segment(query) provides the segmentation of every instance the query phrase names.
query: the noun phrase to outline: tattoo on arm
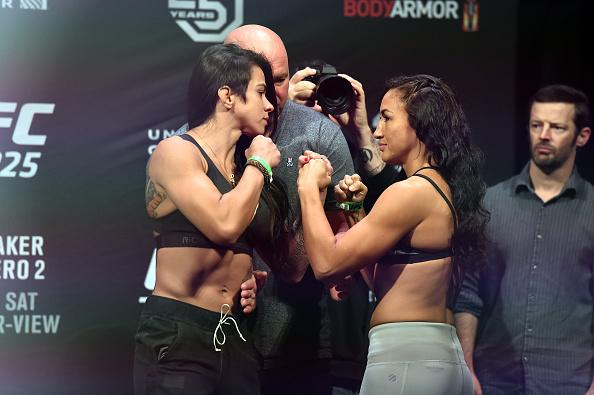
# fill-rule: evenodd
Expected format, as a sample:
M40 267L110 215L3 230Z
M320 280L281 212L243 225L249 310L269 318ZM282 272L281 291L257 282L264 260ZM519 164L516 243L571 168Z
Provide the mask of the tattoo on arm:
M362 148L361 150L360 148L360 153L363 163L366 163L372 160L373 154L370 148Z
M378 174L385 168L385 164L384 162L380 162L378 165L371 169L367 171L370 174L368 175L374 176Z
M361 156L364 167L365 172L370 176L374 176L381 172L384 169L385 165L381 158L381 153L375 139L373 135L369 135L369 138L366 144L362 144L359 152Z
M167 199L167 194L165 191L161 192L158 191L155 185L147 175L147 183L145 191L145 197L146 207L148 215L154 218L158 218L158 213L157 211L162 202Z

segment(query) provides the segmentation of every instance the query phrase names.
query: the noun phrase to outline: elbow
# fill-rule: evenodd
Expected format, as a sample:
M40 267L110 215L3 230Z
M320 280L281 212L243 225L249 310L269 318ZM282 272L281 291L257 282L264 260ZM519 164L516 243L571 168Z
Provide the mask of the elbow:
M315 277L318 281L325 282L333 281L332 280L337 277L337 266L333 256L326 256L326 254L317 254L313 251L308 251L308 256L309 264L311 267Z
M312 264L312 269L316 279L322 282L327 282L331 281L335 274L331 267L327 265L325 265L321 266Z
M207 236L211 241L218 245L225 246L231 246L237 243L240 237L243 232L236 228L231 226L219 226L216 230L211 236Z

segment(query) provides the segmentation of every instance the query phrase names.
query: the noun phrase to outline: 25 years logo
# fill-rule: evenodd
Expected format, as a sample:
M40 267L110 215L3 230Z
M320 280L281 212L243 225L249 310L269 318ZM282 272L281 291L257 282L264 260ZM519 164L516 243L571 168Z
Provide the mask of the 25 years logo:
M243 0L169 0L168 3L169 12L179 27L195 42L222 42L229 32L243 24Z
M41 147L45 145L47 136L41 133L33 134L31 131L32 124L35 116L42 114L53 114L56 105L52 103L25 103L19 108L18 103L14 102L0 102L0 139L4 139L1 129L4 128L11 129L14 123L11 139L14 144L20 147ZM41 157L42 153L39 151L20 150L4 151L0 151L0 178L32 178L37 174L38 168L38 161Z

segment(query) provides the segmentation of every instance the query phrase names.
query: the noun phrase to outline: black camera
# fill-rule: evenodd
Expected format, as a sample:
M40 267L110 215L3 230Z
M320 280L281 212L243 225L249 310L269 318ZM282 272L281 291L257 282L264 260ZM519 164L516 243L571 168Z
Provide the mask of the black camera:
M349 111L355 102L355 95L352 86L348 80L339 76L334 66L324 63L324 64L309 67L315 68L317 72L315 75L307 77L304 80L310 81L316 84L316 100L326 114L339 115Z

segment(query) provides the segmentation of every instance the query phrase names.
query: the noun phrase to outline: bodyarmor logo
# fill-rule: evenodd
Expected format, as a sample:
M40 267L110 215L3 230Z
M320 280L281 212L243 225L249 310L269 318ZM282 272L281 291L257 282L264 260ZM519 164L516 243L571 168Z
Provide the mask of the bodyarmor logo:
M195 42L222 42L228 33L243 24L243 0L169 0L168 3L169 12L181 29Z

